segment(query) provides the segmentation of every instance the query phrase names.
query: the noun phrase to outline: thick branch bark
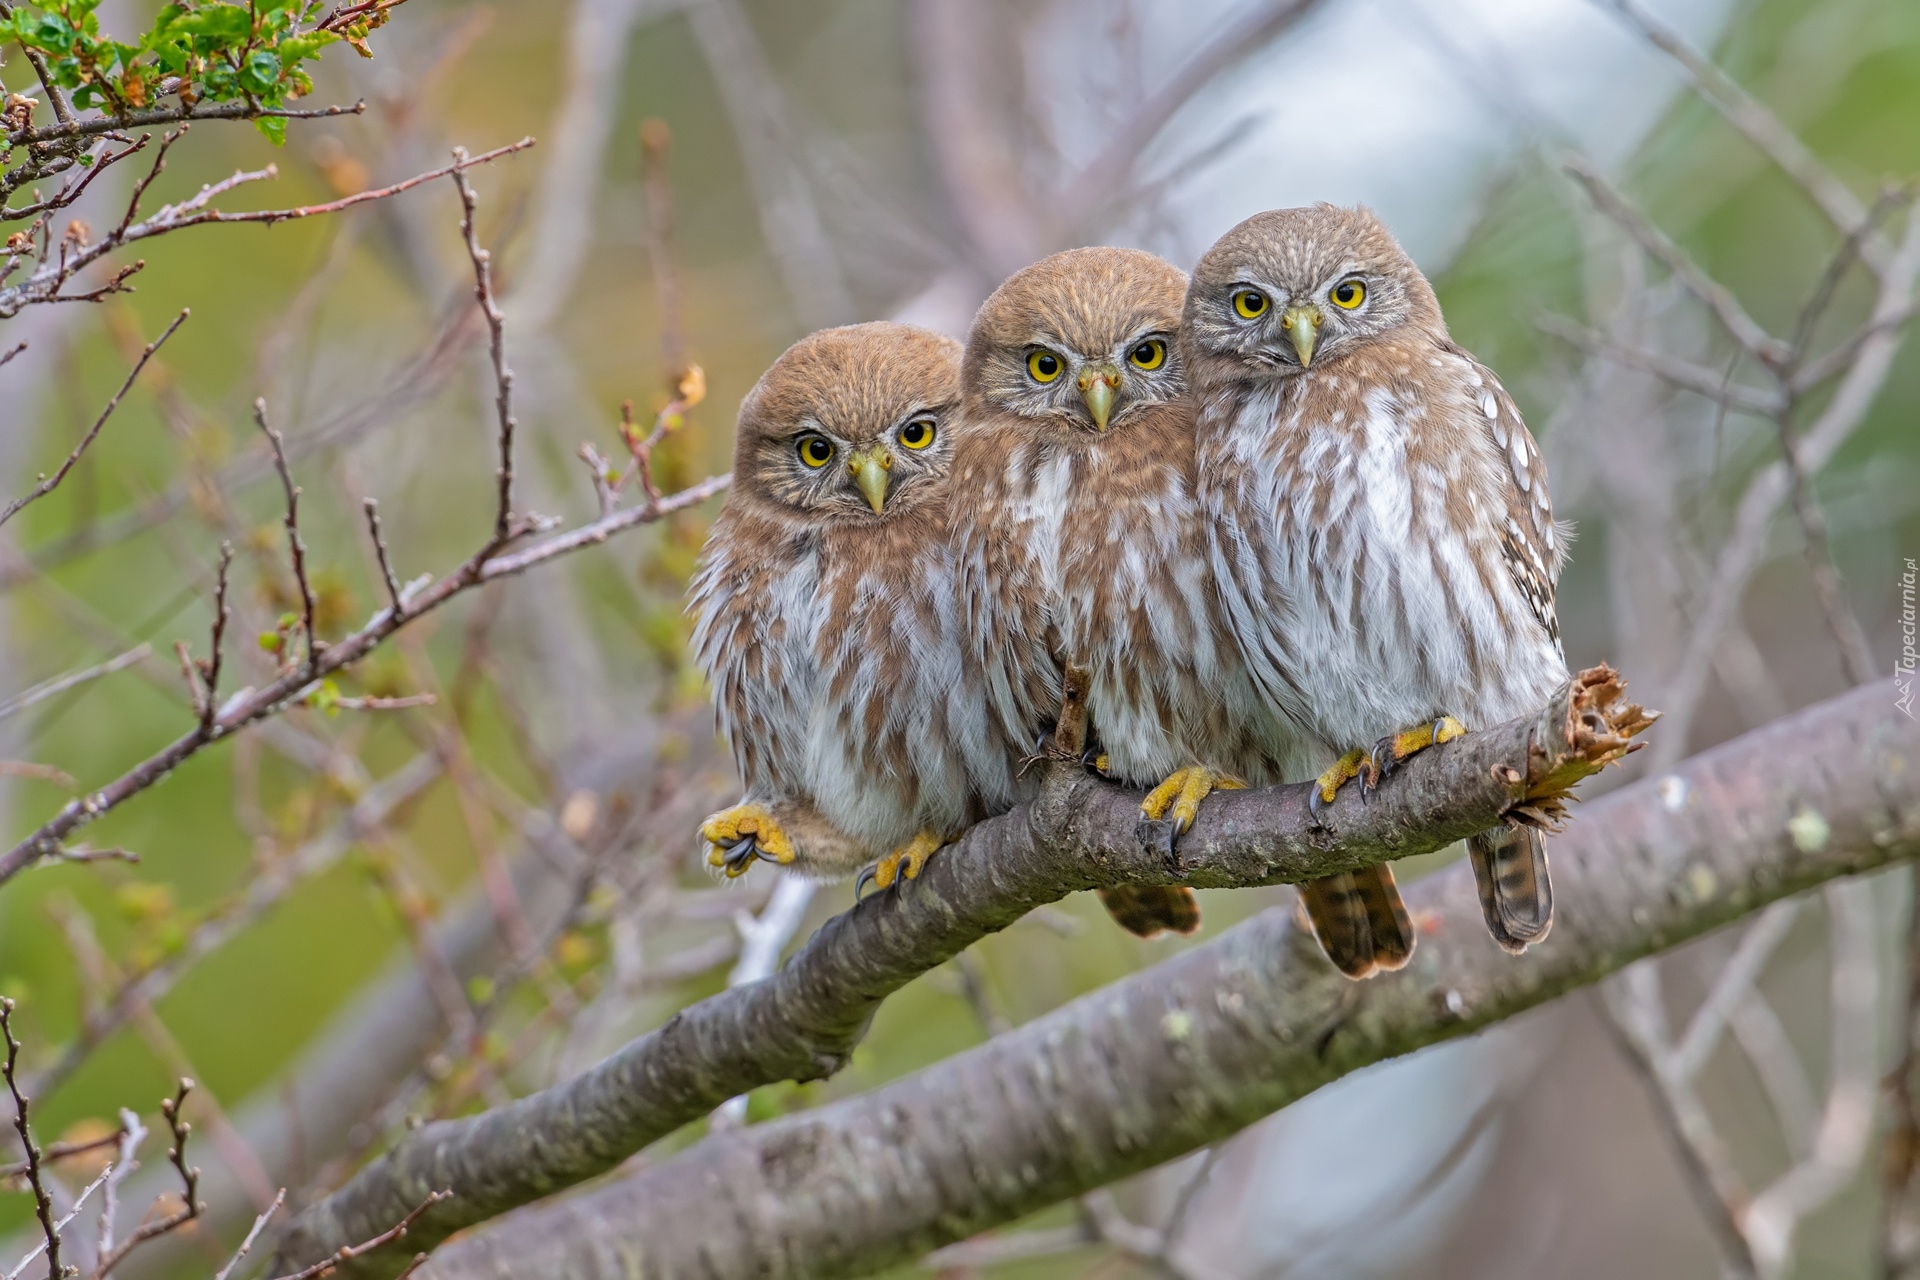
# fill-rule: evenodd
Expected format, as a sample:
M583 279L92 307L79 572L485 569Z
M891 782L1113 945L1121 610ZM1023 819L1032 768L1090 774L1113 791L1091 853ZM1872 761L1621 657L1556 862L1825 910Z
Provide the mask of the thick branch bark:
M1556 810L1570 785L1626 751L1627 737L1648 722L1603 668L1577 678L1542 711L1420 755L1368 800L1354 787L1317 820L1308 812L1306 785L1222 794L1210 799L1169 867L1136 836L1138 797L1088 777L1076 767L1054 769L1039 802L973 828L903 891L879 894L827 923L778 975L698 1002L577 1078L482 1115L425 1126L292 1224L274 1269L294 1270L380 1232L438 1189L456 1193L417 1220L403 1248L370 1255L340 1274L392 1276L411 1255L456 1231L606 1171L627 1156L736 1095L770 1082L821 1078L841 1068L883 998L1033 908L1079 890L1126 884L1186 883L1200 888L1291 883L1440 848L1514 814L1537 819Z
M527 1211L437 1253L422 1278L564 1275L576 1280L622 1277L840 1277L869 1273L1212 1143L1352 1070L1481 1028L1819 882L1920 854L1920 725L1894 708L1892 688L1878 683L1804 711L1586 807L1578 824L1551 843L1561 918L1549 942L1516 959L1486 939L1471 876L1463 864L1418 884L1408 896L1423 936L1410 968L1356 984L1337 976L1286 911L1269 911L1208 944L1083 998L988 1044L866 1095L702 1143L678 1158L581 1197ZM1294 792L1221 806L1210 840L1254 808L1297 800Z

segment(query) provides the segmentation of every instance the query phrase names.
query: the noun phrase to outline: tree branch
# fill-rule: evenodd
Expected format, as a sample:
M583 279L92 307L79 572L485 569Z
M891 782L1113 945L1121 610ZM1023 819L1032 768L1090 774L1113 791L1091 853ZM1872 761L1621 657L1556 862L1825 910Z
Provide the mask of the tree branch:
M1357 984L1339 977L1285 910L1268 911L1212 942L1085 997L974 1050L862 1096L707 1141L626 1181L523 1214L447 1247L420 1273L435 1280L513 1274L604 1280L642 1257L648 1276L781 1277L863 1275L1195 1150L1361 1067L1485 1027L1822 881L1920 854L1920 724L1896 712L1886 687L1871 687L1825 702L1686 762L1672 778L1646 780L1595 801L1551 848L1562 916L1549 942L1515 958L1488 944L1470 870L1459 864L1414 886L1406 896L1423 935L1410 967ZM1250 817L1300 801L1303 788L1228 796L1195 843L1212 851L1249 836ZM1472 793L1480 784L1465 768L1497 760L1508 725L1451 759L1428 767L1411 791L1450 782ZM1299 870L1286 830L1278 842L1247 841ZM1120 799L1100 789L1091 811L1117 820ZM1020 882L1023 868L998 862L975 873ZM1412 817L1389 786L1372 807ZM1192 883L1218 884L1212 855ZM1812 811L1825 825L1789 820Z
M1227 887L1291 883L1433 850L1508 819L1548 823L1559 813L1574 783L1623 755L1650 718L1623 699L1617 677L1602 667L1574 679L1538 714L1469 736L1444 752L1425 753L1367 802L1355 796L1314 817L1305 785L1223 794L1210 801L1169 864L1136 836L1139 797L1091 778L1075 765L1052 769L1038 801L975 827L936 859L905 893L878 894L828 922L778 974L697 1003L577 1078L482 1115L425 1126L292 1224L277 1262L283 1269L310 1262L404 1213L430 1190L450 1187L455 1198L430 1210L416 1226L416 1240L435 1244L452 1232L599 1173L735 1095L770 1082L822 1078L843 1067L879 1004L894 991L1034 908L1078 890L1137 883ZM390 1251L341 1274L391 1276L402 1260Z

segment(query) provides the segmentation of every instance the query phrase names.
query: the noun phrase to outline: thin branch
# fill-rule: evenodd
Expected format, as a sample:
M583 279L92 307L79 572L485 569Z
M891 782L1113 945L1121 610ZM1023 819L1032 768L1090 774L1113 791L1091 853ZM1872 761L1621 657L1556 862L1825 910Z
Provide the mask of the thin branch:
M392 609L396 615L404 611L405 603L390 560L379 517L377 500L370 497L365 499L363 505L377 561Z
M1879 1008L1874 886L1858 880L1829 885L1823 895L1828 909L1830 949L1831 1065L1826 1100L1809 1155L1756 1195L1743 1224L1765 1276L1785 1276L1792 1266L1794 1237L1799 1223L1845 1189L1853 1180L1872 1145L1879 1080L1877 1034Z
M34 1140L29 1121L29 1099L21 1089L17 1077L17 1064L20 1042L14 1037L11 1019L16 1006L12 998L0 997L0 1036L4 1036L6 1047L4 1075L14 1106L14 1126L22 1145L25 1158L24 1176L34 1199L35 1212L42 1229L43 1241L48 1257L50 1280L62 1280L64 1273L60 1259L60 1234L55 1222L51 1197L45 1187L42 1166L42 1152ZM32 1259L32 1254L7 1279L12 1280Z
M1757 566L1775 515L1791 488L1785 461L1762 468L1748 483L1735 512L1732 531L1722 545L1705 590L1694 595L1703 602L1691 618L1684 651L1662 694L1670 722L1651 759L1655 769L1671 763L1685 752L1689 728L1725 632L1734 619L1747 582ZM1885 326L1860 344L1857 356L1818 419L1798 439L1798 454L1803 470L1816 475L1864 419L1884 385L1905 335L1887 321L1912 309L1916 276L1920 276L1920 213L1910 213L1902 241L1884 273L1869 324Z
M1637 208L1612 186L1584 156L1572 155L1563 160L1563 169L1586 189L1595 206L1623 229L1650 256L1663 264L1683 287L1712 311L1729 334L1768 369L1780 369L1793 354L1787 344L1774 337L1750 317L1734 295L1699 266L1687 253L1648 220Z
M1676 1078L1690 1082L1697 1077L1720 1042L1723 1033L1739 1004L1746 998L1770 958L1796 922L1801 904L1797 901L1785 901L1767 909L1746 929L1732 958L1724 965L1707 997L1694 1014L1678 1044L1673 1046L1669 1066Z
M223 658L224 638L230 615L228 600L229 576L234 552L230 543L223 541L217 573L213 617L210 634L210 656L203 674L205 685L205 696L201 717L202 730L210 733L217 708L218 690Z
M144 643L104 662L51 679L29 688L0 703L0 721L68 690L115 673L145 660L152 652L151 645Z
M106 116L12 131L6 135L6 141L14 147L58 141L63 139L106 134L150 126L176 124L207 120L247 120L269 117L293 119L317 119L363 114L367 107L363 100L348 106L331 105L318 108L264 108L241 100L210 105L184 104L176 108L151 108L113 116Z
M137 222L125 221L105 238L57 261L46 261L22 283L0 289L0 319L11 317L30 304L82 300L112 291L112 285L91 295L66 295L59 292L67 280L108 253L144 239L200 225L246 223L266 225L340 212L361 204L388 198L417 186L530 147L534 140L530 137L405 179L387 187L363 191L325 203L289 208L234 212L205 208L209 201L236 186L277 176L276 168L238 173L221 182L203 187L198 194ZM155 174L166 152L164 145L156 161ZM124 275L138 269L138 265L121 269ZM135 199L145 188L144 182L136 188Z
M0 884L42 858L56 856L65 838L164 778L205 747L281 711L305 696L311 683L357 663L397 631L473 588L525 571L703 502L726 489L731 477L723 473L669 496L656 506L628 509L576 529L542 540L513 553L471 558L461 567L407 597L406 607L397 613L385 607L357 631L326 647L310 671L305 668L284 674L260 689L243 690L230 698L206 731L196 722L194 729L98 790L76 798L0 858Z
M506 362L503 315L494 297L490 252L480 246L475 225L477 199L463 171L467 158L463 148L454 148L455 167L451 172L462 206L461 232L474 270L476 303L488 326L490 357L494 373L499 457L497 474L498 496L492 547L505 546L512 534L513 447L516 424L512 403L513 375Z
M21 510L51 492L60 485L99 435L107 422L155 352L170 338L190 314L189 309L184 309L156 339L146 345L126 377L81 439L51 476L42 476L33 490L0 510L0 526L4 524Z
M1860 235L1869 222L1868 210L1774 114L1687 42L1682 34L1641 7L1637 0L1598 0L1626 18L1652 43L1670 55L1680 66L1691 86L1731 124L1780 168L1812 201L1844 237ZM1869 230L1863 236L1865 257L1879 272L1891 255L1891 247Z
M386 1245L404 1239L415 1222L433 1206L451 1198L452 1191L433 1191L392 1227L356 1245L343 1246L328 1258L286 1275L275 1277L275 1280L314 1280L318 1277L331 1274L358 1257L378 1250ZM420 1264L416 1257L402 1275L409 1273Z
M186 1144L192 1128L183 1115L184 1102L195 1086L192 1079L182 1078L178 1083L175 1095L162 1101L161 1110L173 1140L167 1156L183 1185L183 1207L159 1218L143 1221L125 1241L101 1259L89 1280L103 1280L136 1249L152 1240L168 1234L199 1217L206 1207L198 1198L199 1169L186 1163Z
M1730 378L1713 370L1663 353L1630 346L1608 335L1558 315L1544 314L1535 319L1539 329L1589 354L1603 357L1627 367L1650 373L1675 386L1701 396L1725 408L1769 416L1780 409L1781 396L1732 382Z
M285 1204L286 1190L281 1187L270 1206L256 1216L251 1227L235 1252L215 1276L213 1280L226 1280L250 1251L257 1238L271 1217Z
M285 503L284 526L287 532L290 562L302 604L302 620L306 654L305 671L310 680L317 675L324 646L318 637L316 624L317 604L308 576L306 564L306 549L298 521L298 501L301 491L292 478L280 433L268 424L265 400L257 398L254 403L254 421L270 443L275 469L281 481ZM203 731L212 733L213 717L203 718Z

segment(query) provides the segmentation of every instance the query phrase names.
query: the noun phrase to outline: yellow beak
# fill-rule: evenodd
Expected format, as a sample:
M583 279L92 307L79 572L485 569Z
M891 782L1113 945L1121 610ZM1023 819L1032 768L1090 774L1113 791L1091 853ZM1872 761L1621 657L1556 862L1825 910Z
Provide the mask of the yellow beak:
M1282 315L1282 327L1287 333L1298 356L1303 369L1309 367L1317 342L1318 332L1322 322L1322 314L1317 306L1309 304L1304 306L1289 307Z
M1089 413L1093 419L1098 430L1106 430L1120 376L1118 369L1109 364L1085 370L1079 375L1078 386Z
M889 473L893 460L889 451L880 445L869 449L855 451L849 455L848 465L857 485L876 514L882 513L889 485Z

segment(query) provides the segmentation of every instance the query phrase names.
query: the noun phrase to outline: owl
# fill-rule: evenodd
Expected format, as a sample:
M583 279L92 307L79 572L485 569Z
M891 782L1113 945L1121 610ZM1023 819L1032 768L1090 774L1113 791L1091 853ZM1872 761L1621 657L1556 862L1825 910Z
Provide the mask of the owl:
M1365 791L1416 750L1539 708L1567 677L1553 601L1569 533L1553 521L1542 457L1500 381L1451 340L1430 283L1372 213L1325 205L1260 213L1226 233L1196 267L1183 318L1182 346L1196 407L1198 496L1207 514L1213 567L1244 665L1259 688L1335 762L1317 777L1316 810L1356 777ZM1322 946L1341 969L1355 977L1406 963L1414 936L1385 866L1304 886L1302 895ZM1469 838L1468 846L1487 925L1499 946L1516 953L1547 936L1553 913L1545 846L1532 828L1500 827Z
M712 865L736 877L759 858L820 878L843 877L870 863L882 888L915 876L939 845L982 815L969 777L981 775L988 742L983 698L964 696L954 577L947 537L948 472L955 445L961 347L951 339L906 324L874 323L819 331L792 346L769 368L741 403L731 493L710 534L690 591L698 662L711 683L719 721L747 790L740 804L710 816L700 827Z
M1084 248L1056 254L1012 276L981 306L970 331L961 377L963 435L955 442L952 520L969 655L1000 741L983 795L1002 777L1020 783L1019 760L1033 755L1059 712L1065 667L1086 671L1089 731L1106 753L1101 767L1122 783L1151 788L1142 813L1166 853L1210 790L1261 777L1256 762L1264 735L1247 730L1240 720L1265 715L1258 692L1243 675L1209 581L1206 533L1194 492L1193 422L1175 342L1187 283L1182 271L1149 253L1117 248ZM1197 928L1199 912L1191 891L1176 886L1107 890L1102 899L1121 925L1141 935ZM1201 736L1221 747L1239 747L1240 773L1228 777L1194 751Z

